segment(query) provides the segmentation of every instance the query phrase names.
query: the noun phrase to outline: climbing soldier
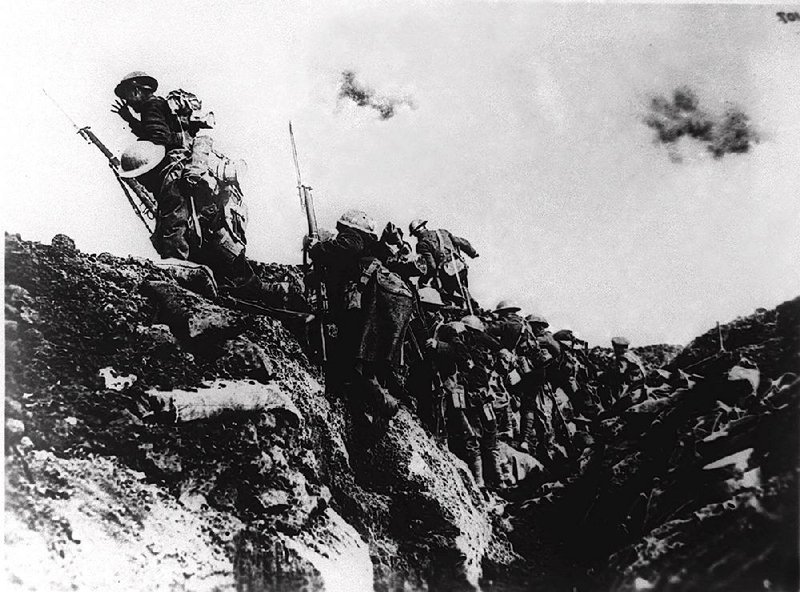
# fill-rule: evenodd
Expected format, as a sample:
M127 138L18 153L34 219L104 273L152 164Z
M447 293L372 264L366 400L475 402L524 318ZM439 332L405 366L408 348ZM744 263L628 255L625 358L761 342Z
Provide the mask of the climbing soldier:
M121 159L123 177L136 177L156 198L158 205L158 214L156 230L152 240L157 251L164 258L189 259L188 229L189 213L188 203L181 194L178 184L182 164L191 148L192 138L188 130L184 132L165 99L154 94L158 87L157 80L144 72L131 72L122 79L113 92L118 98L112 108L128 125L139 140L126 150ZM139 113L138 119L133 112Z
M409 393L414 393L416 410L423 425L436 437L442 440L445 436L445 414L443 377L437 366L434 357L426 350L426 342L435 336L437 330L446 322L440 310L445 306L438 291L431 287L423 287L418 290L414 310L407 333L406 349L408 353L405 357L407 369L406 388Z
M331 320L337 328L336 346L330 348L330 355L327 366L327 381L334 389L350 386L361 400L351 400L354 414L363 414L368 403L379 416L392 417L398 409L397 397L402 396L397 375L401 349L413 307L413 296L401 278L386 268L378 257L381 253L375 231L375 223L364 211L348 210L338 219L336 236L321 240L306 237L306 247L314 261L322 264L330 303Z
M561 350L559 345L545 329L550 325L542 316L531 314L525 318L526 327L517 349L520 373L522 380L520 385L521 397L521 423L520 448L527 451L535 445L541 450L546 450L549 444L546 440L553 437L552 423L551 418L553 402L552 390L548 381L548 371Z
M112 108L128 125L138 139L121 156L121 177L136 178L155 196L158 206L156 229L151 239L161 258L176 258L206 265L232 294L245 298L263 299L282 304L286 289L283 285L266 286L259 280L245 256L247 214L239 182L244 164L232 161L214 150L210 136L199 135L199 131L213 127L213 114L201 111L201 101L194 95L181 90L169 92L166 98L156 95L158 80L144 72L136 71L125 76L113 90L118 98Z
M468 289L468 267L463 257L462 252L472 258L480 256L467 240L452 234L445 229L431 230L427 228L427 220L415 219L409 224L409 233L417 239L416 250L420 258L424 262L426 271L420 280L420 285L432 283L439 288L446 302L464 304L472 309L473 305Z

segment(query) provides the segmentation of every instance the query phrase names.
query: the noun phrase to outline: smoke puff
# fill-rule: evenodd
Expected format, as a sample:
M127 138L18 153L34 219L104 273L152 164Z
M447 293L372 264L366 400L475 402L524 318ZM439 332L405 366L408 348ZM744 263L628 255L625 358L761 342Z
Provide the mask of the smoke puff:
M393 117L399 107L406 106L414 110L416 106L412 98L405 96L380 96L371 88L356 80L356 73L350 70L346 70L342 72L338 94L339 98L352 100L358 106L371 108L377 111L382 120L387 120Z
M722 115L710 114L701 109L696 93L687 87L680 87L673 92L672 101L662 96L654 97L650 103L650 111L644 119L644 123L656 132L656 141L667 145L671 159L678 162L681 160L673 144L684 136L704 143L713 156L718 159L727 154L748 152L752 145L759 141L758 135L752 126L749 118L742 110L730 108Z

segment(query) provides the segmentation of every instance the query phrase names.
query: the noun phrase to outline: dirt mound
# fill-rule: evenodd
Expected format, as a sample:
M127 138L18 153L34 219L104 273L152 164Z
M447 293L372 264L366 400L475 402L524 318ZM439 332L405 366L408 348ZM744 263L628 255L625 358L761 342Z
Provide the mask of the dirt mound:
M92 511L88 516L70 513L50 501L46 466L58 467L68 503L76 505L92 485L105 490L110 506L126 508L142 487L158 495L169 523L193 522L204 538L186 538L203 550L191 558L175 553L163 565L164 581L154 582L144 564L128 573L142 588L161 589L174 579L185 589L224 588L308 585L308 589L351 590L389 586L391 581L440 581L444 587L476 585L493 531L484 503L460 461L436 445L404 410L389 426L376 426L370 435L354 431L343 401L326 398L319 374L290 333L276 319L232 310L180 287L173 274L147 260L83 254L62 234L49 247L6 235L6 405L8 516L20 527L8 542L12 548L33 536L42 539L54 574L82 589L101 589L79 574L83 554L73 550L60 557L59 543L78 518L98 530L115 518ZM110 537L128 553L144 552L147 539L112 530ZM258 271L271 280L295 279L292 268L261 266ZM97 583L119 575L119 561L98 567ZM73 478L86 461L93 467L76 486ZM134 510L149 521L155 505L147 503ZM181 581L183 569L199 575Z
M698 372L713 362L720 352L720 335L725 350L746 356L758 366L764 376L775 378L786 372L800 372L800 297L783 303L771 310L760 308L751 315L738 318L731 322L720 326L719 331L715 328L694 339L675 359L669 366Z
M724 590L732 588L796 590L798 427L800 384L797 380L800 298L721 327L726 351L720 352L717 329L699 337L675 357L675 345L635 349L650 367L667 365L676 372L648 389L644 400L619 405L595 418L569 422L570 455L546 470L518 470L521 482L501 499L478 492L466 466L427 434L405 408L390 421L355 426L344 400L325 393L319 369L310 363L297 339L279 320L232 307L203 281L195 282L205 297L186 289L188 276L147 260L80 253L69 238L59 234L48 247L6 235L6 547L9 583L15 588L105 590L121 580L127 589L428 590L475 589L482 575L498 578L506 589ZM303 291L296 267L259 265L258 272L267 281L289 283L294 297ZM519 466L521 454L505 446Z
M724 327L726 351L720 353L716 330L696 339L671 365L675 372L667 382L651 390L646 399L600 415L597 420L580 428L581 441L587 443L575 465L558 481L523 483L514 510L513 544L523 556L574 566L578 589L643 590L714 590L797 589L799 581L796 560L798 553L797 471L800 466L797 417L800 412L800 381L790 369L795 353L798 299ZM678 373L680 367L693 373Z

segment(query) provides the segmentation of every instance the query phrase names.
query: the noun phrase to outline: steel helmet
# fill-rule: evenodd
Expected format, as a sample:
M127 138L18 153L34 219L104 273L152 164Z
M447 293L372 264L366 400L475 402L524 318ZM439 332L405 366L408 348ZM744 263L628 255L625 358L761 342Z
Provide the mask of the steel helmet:
M461 323L466 327L474 330L483 332L485 329L484 325L480 318L475 315L467 315L461 319Z
M451 321L441 327L443 330L445 327L454 331L456 335L460 334L466 330L466 327L463 322L459 321Z
M409 225L409 232L412 234L421 228L425 227L428 221L418 218L411 221Z
M630 342L627 338L623 337L615 337L611 339L612 346L626 348L629 346Z
M574 341L575 337L573 333L570 329L562 329L557 331L553 334L553 338L557 341L562 342L570 341Z
M158 87L158 83L155 78L142 71L133 71L128 74L119 82L114 91L115 95L122 98L122 91L130 85L135 85L146 88L154 92Z
M528 323L532 325L539 325L545 327L545 328L549 326L549 324L547 320L540 316L535 314L530 314L525 317L525 319Z
M164 158L166 154L166 150L164 146L155 144L149 141L140 140L130 144L123 153L120 159L121 170L118 175L123 178L131 178L139 176L155 168Z
M439 306L445 306L440 294L434 287L426 286L418 289L418 291L420 302L424 304Z
M505 299L499 302L496 307L494 311L495 313L502 312L517 312L522 309L511 300Z
M345 211L338 221L338 223L370 234L375 234L376 225L374 220L368 216L365 212L353 209Z

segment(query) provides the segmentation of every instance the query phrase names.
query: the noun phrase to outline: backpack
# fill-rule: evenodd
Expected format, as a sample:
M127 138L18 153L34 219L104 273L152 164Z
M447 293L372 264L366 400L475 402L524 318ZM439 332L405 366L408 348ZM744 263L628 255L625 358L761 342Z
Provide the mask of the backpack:
M440 229L436 231L439 249L442 255L442 269L448 275L453 277L467 267L461 256L459 251L455 246L445 230Z
M215 125L215 120L213 112L209 111L202 111L202 102L196 95L182 89L178 89L169 92L166 97L167 102L173 115L175 115L183 128L186 130L212 129Z

